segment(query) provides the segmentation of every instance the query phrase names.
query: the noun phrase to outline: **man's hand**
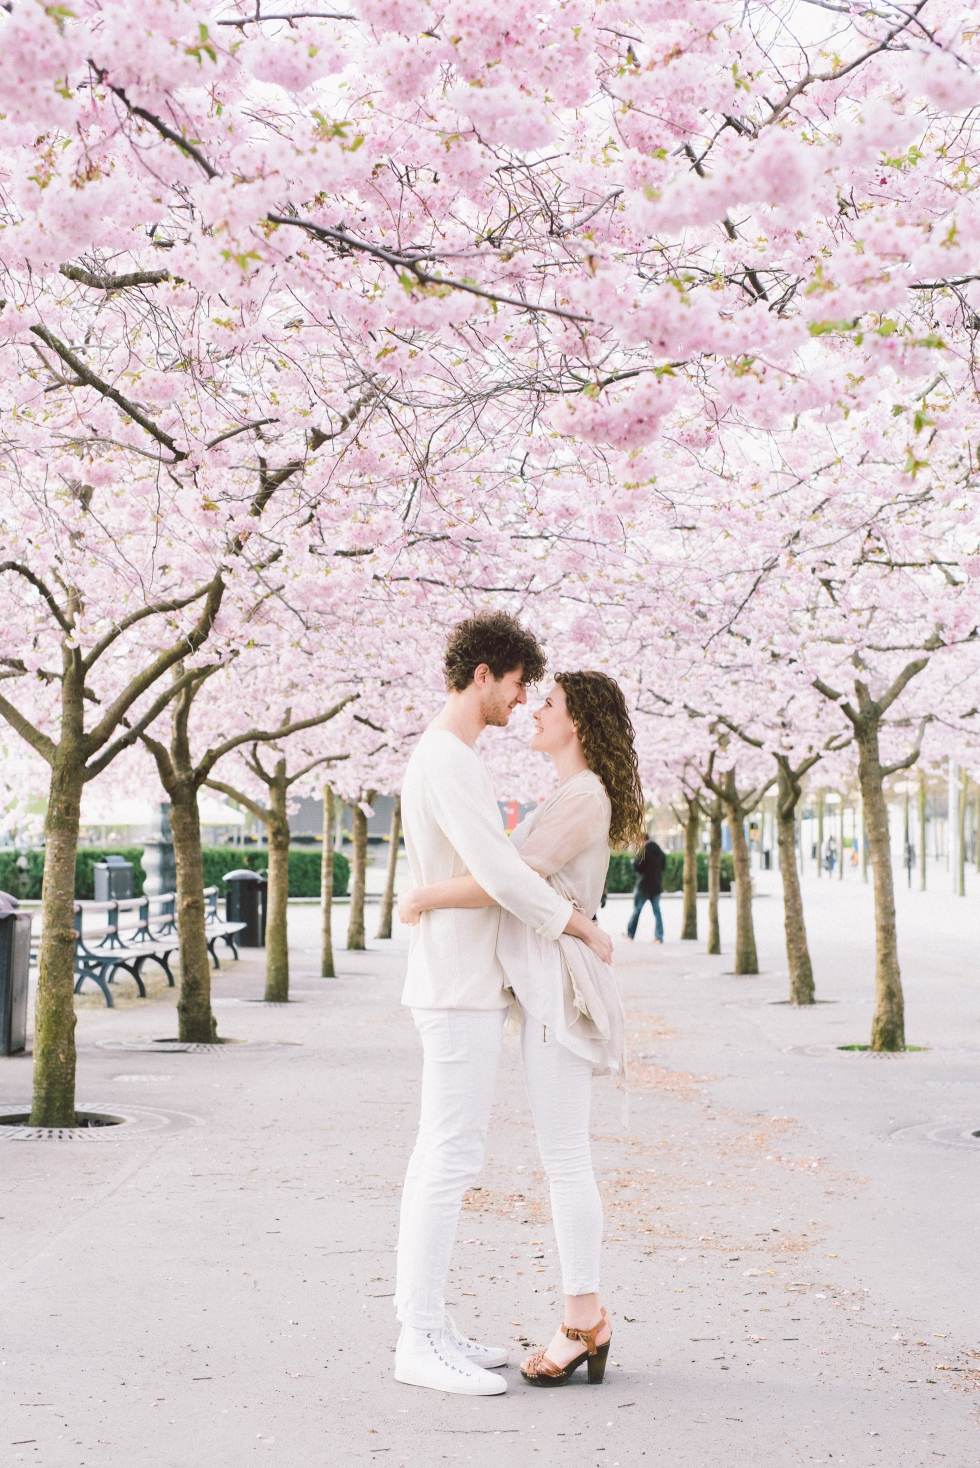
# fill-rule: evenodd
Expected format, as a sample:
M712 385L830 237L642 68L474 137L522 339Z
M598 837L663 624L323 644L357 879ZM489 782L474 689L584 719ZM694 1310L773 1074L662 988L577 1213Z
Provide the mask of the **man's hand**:
M605 963L611 965L613 949L613 940L595 921L587 919L581 912L574 910L563 932L581 940Z
M419 889L411 888L400 894L398 902L398 916L401 923L407 926L418 926L422 910L418 902Z

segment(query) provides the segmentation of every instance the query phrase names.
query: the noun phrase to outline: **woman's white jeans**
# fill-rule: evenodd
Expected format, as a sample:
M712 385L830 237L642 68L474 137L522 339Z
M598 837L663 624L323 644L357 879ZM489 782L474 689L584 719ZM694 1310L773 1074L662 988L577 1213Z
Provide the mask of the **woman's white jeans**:
M445 1286L463 1194L475 1181L483 1165L486 1136L499 1064L506 1011L416 1009L412 1014L421 1036L424 1058L419 1136L408 1167L401 1206L395 1307L401 1323L422 1330L442 1329L445 1317ZM524 1018L521 1041L526 1085L543 1162L550 1181L552 1207L565 1293L576 1295L597 1292L602 1228L602 1208L592 1169L588 1137L592 1064L557 1044L538 1022Z

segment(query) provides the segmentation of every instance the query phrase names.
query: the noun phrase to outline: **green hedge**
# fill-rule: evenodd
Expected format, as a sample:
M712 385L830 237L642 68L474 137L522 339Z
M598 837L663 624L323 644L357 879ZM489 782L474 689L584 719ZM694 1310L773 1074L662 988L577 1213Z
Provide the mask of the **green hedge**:
M143 847L102 848L79 847L76 857L75 898L81 900L92 900L94 896L93 866L109 855L118 855L133 863L133 895L142 896L145 874L141 861ZM227 872L239 869L267 871L268 855L265 848L237 848L225 846L203 848L202 854L205 886L217 886L224 892L222 878ZM28 856L26 891L21 888L21 873L16 864L20 854L15 851L0 851L0 890L28 900L39 900L42 894L44 850L30 850ZM321 854L319 850L294 849L289 852L289 897L316 897L320 896ZM348 894L350 863L342 853L334 852L333 895L338 898Z
M607 885L607 891L618 893L634 891L637 876L632 864L633 858L629 852L612 852L610 858ZM673 892L681 890L683 886L684 852L667 852L665 856L665 868L663 878L663 892ZM721 855L721 892L730 892L734 875L732 854L724 851ZM708 892L708 858L706 853L699 851L697 860L698 892Z
M205 886L217 885L224 892L223 877L229 871L245 869L265 872L268 868L268 853L266 848L238 848L223 846L202 849ZM296 848L289 851L289 897L320 897L322 855L322 851ZM350 862L341 852L333 852L333 897L347 896L350 874Z
M43 875L44 853L40 850L32 850L27 853L28 860L27 879L23 890L21 885L22 875L16 864L21 853L11 850L0 851L0 890L18 898L36 900L40 898Z

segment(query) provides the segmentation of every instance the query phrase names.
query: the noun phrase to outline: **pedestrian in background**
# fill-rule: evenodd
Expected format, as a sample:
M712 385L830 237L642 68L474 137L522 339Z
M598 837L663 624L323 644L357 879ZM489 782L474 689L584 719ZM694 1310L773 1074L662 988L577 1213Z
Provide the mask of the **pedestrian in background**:
M634 895L634 907L629 921L626 935L630 941L634 941L639 919L646 902L650 902L655 920L655 933L654 942L662 945L664 932L660 904L663 874L665 866L665 854L657 842L650 837L646 842L642 853L634 859L633 865L638 874Z

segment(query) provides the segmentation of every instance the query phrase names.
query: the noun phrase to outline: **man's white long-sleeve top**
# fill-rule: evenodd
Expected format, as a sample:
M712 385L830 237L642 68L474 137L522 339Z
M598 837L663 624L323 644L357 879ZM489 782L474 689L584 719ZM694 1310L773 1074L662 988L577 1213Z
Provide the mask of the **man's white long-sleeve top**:
M424 886L470 874L499 906L482 909L440 909L424 912L412 935L403 1003L416 1008L493 1009L507 1007L503 972L495 952L500 908L505 908L543 937L557 939L574 909L520 858L503 829L489 771L470 746L446 730L429 729L422 736L408 764L402 787L402 810L407 854L414 884Z

